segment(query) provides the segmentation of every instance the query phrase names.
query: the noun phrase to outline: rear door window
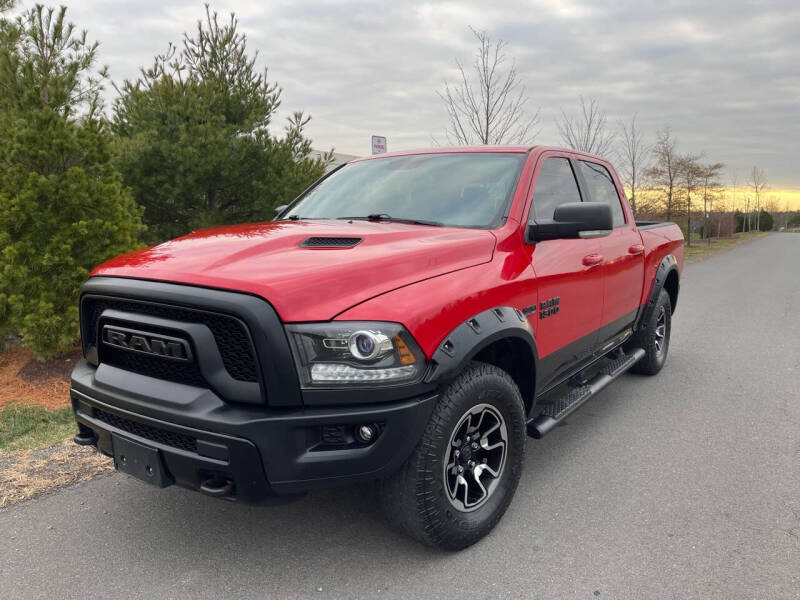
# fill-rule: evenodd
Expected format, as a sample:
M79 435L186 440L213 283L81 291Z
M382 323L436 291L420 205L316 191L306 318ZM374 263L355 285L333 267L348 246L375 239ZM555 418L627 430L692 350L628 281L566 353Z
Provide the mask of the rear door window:
M552 219L556 207L566 203L581 202L580 192L568 158L553 157L545 159L539 172L535 185L533 200L533 206L529 216L529 222L535 220L540 222Z
M582 161L578 161L579 167L587 187L590 198L586 199L595 202L602 202L608 204L611 208L613 219L613 226L618 227L625 224L625 219L624 214L618 193L612 177L609 172L603 165Z

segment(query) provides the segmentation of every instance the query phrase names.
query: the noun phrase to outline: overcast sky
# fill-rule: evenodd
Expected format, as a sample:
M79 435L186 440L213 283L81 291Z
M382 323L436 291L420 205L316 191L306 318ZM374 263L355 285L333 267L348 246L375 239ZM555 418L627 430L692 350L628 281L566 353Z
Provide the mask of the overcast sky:
M800 187L800 1L794 0L767 2L733 0L581 2L577 0L420 2L390 1L272 2L271 1L210 2L221 15L235 9L252 50L258 50L260 62L283 88L283 114L300 108L314 117L308 132L317 148L361 155L369 153L370 134L386 135L390 151L431 145L431 136L443 138L446 114L436 93L445 78L455 79L454 58L470 63L476 48L470 25L507 41L529 95L531 109L541 108L541 131L536 143L561 144L553 121L561 109L574 110L579 94L596 97L612 123L637 113L649 139L664 125L670 124L683 151L704 152L709 160L725 162L728 180L735 171L742 183L753 164L765 168L771 187ZM67 0L70 20L101 42L100 61L109 65L114 80L135 77L138 70L203 16L202 1L166 0Z

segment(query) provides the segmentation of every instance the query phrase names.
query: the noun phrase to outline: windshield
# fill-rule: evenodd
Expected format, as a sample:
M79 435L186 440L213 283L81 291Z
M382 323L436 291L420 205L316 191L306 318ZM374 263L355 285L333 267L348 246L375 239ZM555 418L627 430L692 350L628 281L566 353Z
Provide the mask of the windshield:
M389 220L408 220L430 222L451 226L488 229L500 226L505 215L517 182L526 154L506 153L451 153L390 157L352 163L341 168L319 183L297 202L281 218L309 219L362 218L374 216Z

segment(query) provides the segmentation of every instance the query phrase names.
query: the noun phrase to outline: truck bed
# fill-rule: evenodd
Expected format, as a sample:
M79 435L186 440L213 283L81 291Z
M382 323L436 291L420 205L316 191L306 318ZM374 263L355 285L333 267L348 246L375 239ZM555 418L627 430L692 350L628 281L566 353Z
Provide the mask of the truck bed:
M675 225L675 223L670 221L636 221L635 223L638 229L641 230L652 229L661 227L665 227L671 225Z
M684 240L682 232L678 225L672 222L637 222L637 227L640 233L645 250L645 269L644 284L641 299L641 303L647 302L651 289L655 282L655 278L658 267L664 257L670 254L674 256L681 271L683 267L684 255Z

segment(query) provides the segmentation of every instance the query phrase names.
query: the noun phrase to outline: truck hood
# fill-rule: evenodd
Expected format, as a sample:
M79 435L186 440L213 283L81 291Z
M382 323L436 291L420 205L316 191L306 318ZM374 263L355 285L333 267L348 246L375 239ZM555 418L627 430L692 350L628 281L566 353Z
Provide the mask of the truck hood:
M201 230L165 243L126 254L103 263L92 272L92 276L116 276L156 280L248 292L262 297L271 303L285 322L328 320L354 305L394 289L449 272L491 261L496 239L490 231L413 225L399 223L331 220L327 221L288 221L222 227ZM317 247L301 245L310 238L343 238L360 238L353 247Z

